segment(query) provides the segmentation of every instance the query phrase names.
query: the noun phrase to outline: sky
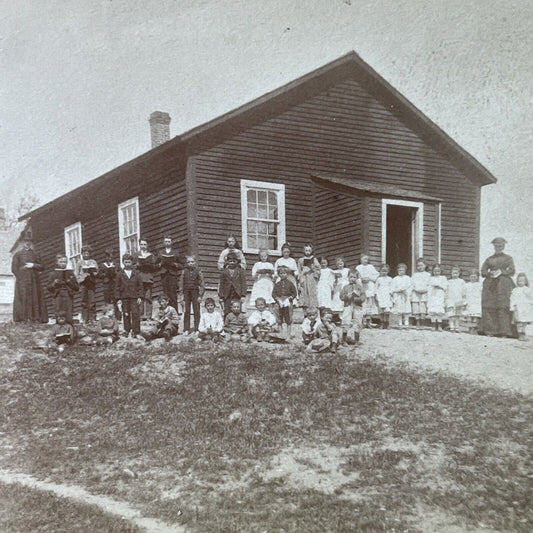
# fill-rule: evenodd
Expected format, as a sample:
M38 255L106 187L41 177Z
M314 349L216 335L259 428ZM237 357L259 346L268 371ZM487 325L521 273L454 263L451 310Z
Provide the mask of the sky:
M70 0L45 0L41 2L0 0L3 16L0 22L1 99L0 118L0 207L12 208L21 196L31 193L44 203L151 149L148 116L156 109L171 114L171 136L175 136L278 87L353 50L374 69L494 174L499 183L482 188L481 258L491 255L491 238L503 235L519 269L533 274L533 120L533 3L529 0L364 0Z

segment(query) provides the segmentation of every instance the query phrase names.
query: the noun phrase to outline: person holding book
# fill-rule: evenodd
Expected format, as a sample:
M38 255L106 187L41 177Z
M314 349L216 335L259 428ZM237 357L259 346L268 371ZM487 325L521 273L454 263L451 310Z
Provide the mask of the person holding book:
M158 254L157 263L160 269L161 281L163 291L169 300L170 305L176 310L178 309L178 297L177 299L179 277L183 267L183 262L177 251L172 248L172 238L167 234L163 240L163 250Z
M95 322L96 318L96 308L95 291L97 282L98 266L96 261L91 257L92 249L90 245L84 245L81 250L82 258L77 262L75 272L77 280L81 290L82 320L84 324L90 324Z

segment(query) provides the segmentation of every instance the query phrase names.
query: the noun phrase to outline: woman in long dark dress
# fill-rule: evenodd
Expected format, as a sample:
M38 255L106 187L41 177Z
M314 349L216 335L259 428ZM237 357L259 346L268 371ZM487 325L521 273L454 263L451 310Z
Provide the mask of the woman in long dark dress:
M23 248L14 254L12 262L12 271L16 278L13 308L13 321L18 322L30 321L48 323L48 314L43 291L40 280L40 272L42 268L39 255L34 251L30 237L25 237L23 244Z
M499 237L492 240L495 253L486 259L481 268L481 273L484 278L482 293L482 310L481 331L488 336L502 336L513 337L512 318L510 307L510 295L515 285L511 277L515 274L515 267L512 257L503 253L506 243L505 239Z

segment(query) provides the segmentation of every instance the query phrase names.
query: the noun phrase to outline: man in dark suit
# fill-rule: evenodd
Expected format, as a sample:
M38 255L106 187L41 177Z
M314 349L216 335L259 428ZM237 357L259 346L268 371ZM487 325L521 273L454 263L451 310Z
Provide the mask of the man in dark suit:
M139 307L142 301L143 291L143 285L141 277L138 271L133 269L133 258L131 254L124 254L122 260L124 268L119 271L116 277L115 294L116 300L121 302L125 335L128 336L131 330L133 338L140 338L140 311Z

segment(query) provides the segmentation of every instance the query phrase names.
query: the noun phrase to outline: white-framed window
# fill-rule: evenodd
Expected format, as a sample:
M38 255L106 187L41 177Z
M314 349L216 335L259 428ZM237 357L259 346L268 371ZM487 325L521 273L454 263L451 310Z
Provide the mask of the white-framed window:
M139 209L139 204L138 197L135 197L119 204L118 209L119 235L119 240L120 258L126 253L132 253L138 250L138 243L140 236Z
M81 259L82 237L82 231L81 222L77 222L64 229L65 249L65 254L70 268L75 269L77 262Z
M272 254L277 255L281 254L281 246L286 241L285 224L285 186L282 184L249 180L241 180L241 210L243 251L247 253L257 253L261 249L267 249Z

